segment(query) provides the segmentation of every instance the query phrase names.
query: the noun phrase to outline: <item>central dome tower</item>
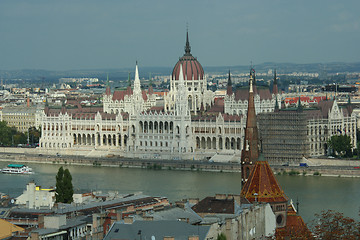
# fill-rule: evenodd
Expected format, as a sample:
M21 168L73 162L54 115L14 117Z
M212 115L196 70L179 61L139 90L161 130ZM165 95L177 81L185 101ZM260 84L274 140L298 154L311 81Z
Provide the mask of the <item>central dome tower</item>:
M203 68L196 58L192 56L191 52L191 48L189 42L188 31L186 37L185 53L179 60L174 67L172 73L172 79L175 80L179 80L180 68L182 65L185 81L194 80L202 80L204 77L204 72Z
M182 72L182 78L184 82L182 83L185 87L185 93L188 103L188 110L194 114L196 114L201 108L202 105L204 109L208 109L214 102L215 93L207 89L207 80L203 68L196 58L192 56L191 52L191 48L189 43L188 30L186 33L186 38L185 53L178 61L175 65L173 69L172 73L170 77L170 90L168 94L164 96L165 104L165 108L168 112L176 109L176 105L179 104L176 100L177 93L179 90L179 80L180 72Z

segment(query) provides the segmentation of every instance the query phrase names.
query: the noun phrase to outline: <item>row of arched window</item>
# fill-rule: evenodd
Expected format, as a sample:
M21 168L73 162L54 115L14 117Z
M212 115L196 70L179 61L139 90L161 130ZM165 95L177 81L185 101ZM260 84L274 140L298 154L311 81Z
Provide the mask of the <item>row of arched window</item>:
M236 150L241 150L241 139L232 137L233 138L226 137L224 141L222 137L217 138L215 137L211 138L211 137L204 138L206 137L196 137L196 148L199 149L215 149L213 150L220 149L224 149L231 150L229 149Z

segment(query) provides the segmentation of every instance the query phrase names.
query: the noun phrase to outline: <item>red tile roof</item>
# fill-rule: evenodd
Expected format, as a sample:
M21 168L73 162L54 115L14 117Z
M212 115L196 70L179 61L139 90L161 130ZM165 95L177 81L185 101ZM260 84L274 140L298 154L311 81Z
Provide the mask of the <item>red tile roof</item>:
M274 174L267 161L257 161L254 167L249 176L248 180L243 187L241 193L241 197L246 198L250 203L255 202L255 193L257 194L256 198L257 202L264 202L271 203L280 202L284 202L288 201L288 198L278 183Z
M297 214L292 205L289 205L288 208L287 218L285 227L276 229L276 239L314 239L314 238L303 220L301 216L297 215Z

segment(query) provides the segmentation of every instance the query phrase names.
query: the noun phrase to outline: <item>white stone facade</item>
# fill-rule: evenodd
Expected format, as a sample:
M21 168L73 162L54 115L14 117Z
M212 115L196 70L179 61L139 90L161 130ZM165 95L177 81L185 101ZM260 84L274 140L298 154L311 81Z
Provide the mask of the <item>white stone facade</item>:
M206 76L202 79L199 78L187 80L185 74L185 80L184 82L186 90L186 96L189 110L195 114L200 110L202 103L204 107L213 105L214 101L215 93L207 89L207 83ZM164 96L165 106L166 111L170 111L174 109L176 104L176 97L178 90L179 81L172 76L170 76L170 91Z
M332 103L327 113L327 118L313 118L308 120L308 139L310 146L310 156L319 156L327 154L327 142L332 136L336 135L345 134L350 136L353 149L357 147L356 128L357 124L356 113L347 111L347 109L340 109L336 100L328 102Z
M241 99L237 99L235 95L235 93L231 94L233 95L226 95L224 101L225 99L224 106L224 112L228 114L241 115L247 116L248 100L245 98ZM275 107L276 103L276 97L277 99L279 108L281 108L281 95L279 94L273 94L272 93L271 98L266 98L262 96L258 93L256 93L254 97L255 110L256 114L262 113L273 112L274 112Z

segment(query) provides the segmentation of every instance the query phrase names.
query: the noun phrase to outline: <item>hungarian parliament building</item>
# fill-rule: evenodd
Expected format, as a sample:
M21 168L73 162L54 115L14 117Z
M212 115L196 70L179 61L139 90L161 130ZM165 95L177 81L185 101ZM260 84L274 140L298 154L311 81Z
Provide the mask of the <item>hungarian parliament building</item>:
M135 69L135 77L132 88L111 91L109 86L104 93L102 107L84 107L75 101L68 100L61 108L50 107L46 104L44 111L40 117L41 130L42 134L39 145L40 152L49 153L60 153L66 155L77 155L93 157L116 156L132 158L180 160L199 160L212 159L216 161L239 161L244 142L243 142L248 100L248 88L233 89L229 71L228 85L225 97L216 97L214 92L207 89L207 78L200 63L192 54L187 33L186 40L185 53L174 66L170 79L170 90L159 101L151 86L146 90L142 90L137 63ZM327 154L327 141L333 135L340 134L339 129L350 136L353 146L356 146L356 117L352 112L350 107L340 108L335 100L324 100L315 110L307 111L305 107L301 116L302 121L291 121L282 117L275 123L280 125L299 124L292 127L293 131L303 128L303 133L306 137L293 140L298 142L284 149L280 149L278 155L284 156L292 151L297 151L297 157L321 156ZM252 68L249 78L254 79L255 107L257 115L273 114L275 118L283 116L286 110L282 101L282 97L277 88L276 71L272 90L256 86L255 72ZM271 144L271 134L264 134L263 144ZM260 118L260 123L265 127L270 124L267 118ZM301 145L303 149L293 149ZM279 145L287 145L285 141Z

